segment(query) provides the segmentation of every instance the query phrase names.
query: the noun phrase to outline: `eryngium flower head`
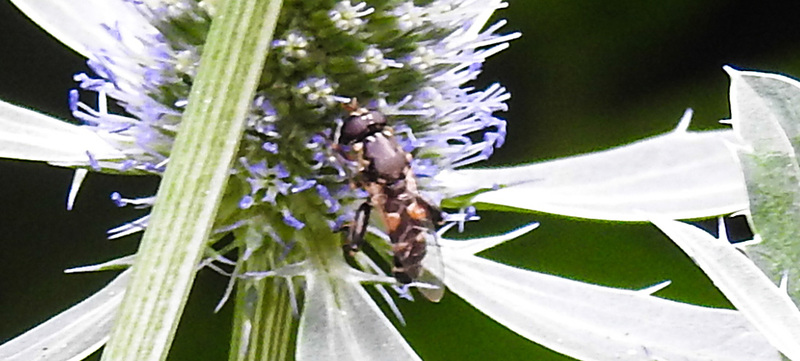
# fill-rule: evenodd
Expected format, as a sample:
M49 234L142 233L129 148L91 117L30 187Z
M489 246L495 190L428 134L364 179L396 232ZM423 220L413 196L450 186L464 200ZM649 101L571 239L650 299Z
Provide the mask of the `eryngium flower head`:
M411 170L418 179L421 194L438 204L441 198L432 177L441 171L486 159L505 140L506 122L492 114L506 109L507 91L496 83L481 91L467 86L479 74L483 60L508 46L506 42L519 34L496 35L504 21L482 30L491 12L506 5L500 1L440 0L436 1L324 2L292 1L285 2L256 98L252 103L238 159L231 173L227 203L235 205L217 219L217 230L226 231L258 222L261 236L282 246L287 252L309 220L308 208L320 213L329 230L336 231L351 218L366 193L349 185L355 167L331 150L338 128L347 114L341 105L353 99L386 115L403 150L413 155ZM97 131L126 154L125 160L99 161L88 154L87 164L93 168L112 171L162 173L168 164L170 150L194 77L213 10L206 2L185 2L166 5L159 2L131 2L153 25L146 29L109 25L105 30L119 41L94 50L88 64L96 75L76 74L81 89L99 93L101 106L96 111L79 101L78 90L71 93L70 102L74 116ZM146 226L146 218L113 230L112 236L122 236ZM128 114L111 114L105 109L105 96L114 99ZM146 203L150 200L131 200L114 195L118 204ZM237 243L250 254L263 244Z
M339 248L344 239L340 229L359 226L353 222L368 194L362 182L353 182L366 165L343 155L353 145L337 143L341 128L355 104L381 112L387 119L391 137L409 157L409 177L417 180L406 190L435 208L444 196L433 177L441 172L483 160L505 141L507 123L493 113L505 110L509 94L497 83L481 91L467 85L479 75L482 63L520 34L497 35L504 21L483 29L492 12L507 5L499 0L376 1L370 2L285 0L261 79L247 116L245 131L215 225L205 265L232 276L244 294L256 275L287 277L290 292L305 287L307 297L322 300L328 295L318 282L323 272L347 284L363 282L397 283L385 273L392 264L390 242L373 242L378 258L377 262L359 253L353 263L361 272L347 265ZM147 19L150 25L109 24L104 30L116 41L91 49L88 63L94 74L76 74L81 90L98 93L98 110L81 103L78 89L69 94L72 114L125 154L124 159L99 159L88 153L85 164L72 164L104 171L162 174L169 165L170 153L191 89L214 9L208 2L180 2L136 1L128 3ZM121 237L147 228L147 216L109 231L112 237ZM155 198L129 199L116 193L111 197L119 205L150 206ZM470 209L445 217L445 222L458 223L476 218ZM106 98L112 98L124 111L124 115L107 111ZM389 239L387 230L369 227L370 237ZM415 220L407 229L419 233L418 229L433 224ZM213 244L232 232L233 242ZM410 296L407 287L394 288L404 296ZM229 258L232 250L239 250L234 262ZM290 279L301 274L304 285ZM383 287L378 290L394 306Z

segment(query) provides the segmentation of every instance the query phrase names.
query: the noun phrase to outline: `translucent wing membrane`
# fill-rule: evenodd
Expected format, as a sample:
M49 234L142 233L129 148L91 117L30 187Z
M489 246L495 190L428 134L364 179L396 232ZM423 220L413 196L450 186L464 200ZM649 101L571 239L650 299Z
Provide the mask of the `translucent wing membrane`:
M432 302L438 302L443 298L445 290L444 281L444 264L440 245L438 241L438 237L436 232L428 232L428 236L426 242L426 256L422 261L422 270L415 280L419 292L427 299ZM433 228L428 229L433 231Z

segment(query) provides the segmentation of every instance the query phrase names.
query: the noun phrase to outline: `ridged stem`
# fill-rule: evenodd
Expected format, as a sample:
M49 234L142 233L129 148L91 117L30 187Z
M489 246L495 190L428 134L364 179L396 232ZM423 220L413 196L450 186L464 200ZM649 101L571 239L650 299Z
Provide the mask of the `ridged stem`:
M294 337L297 321L293 313L291 296L287 287L293 287L287 279L276 277L269 277L260 279L245 278L238 281L235 299L234 322L229 361L284 361L293 359ZM272 261L282 251L278 249L276 242L270 244L267 251L255 253L242 263L243 273L263 271L275 267Z
M166 359L194 279L198 263L205 249L229 175L244 127L245 117L252 103L281 6L281 0L229 0L222 3L212 23L199 68L182 120L146 231L140 245L132 277L109 341L103 353L103 361L160 361Z

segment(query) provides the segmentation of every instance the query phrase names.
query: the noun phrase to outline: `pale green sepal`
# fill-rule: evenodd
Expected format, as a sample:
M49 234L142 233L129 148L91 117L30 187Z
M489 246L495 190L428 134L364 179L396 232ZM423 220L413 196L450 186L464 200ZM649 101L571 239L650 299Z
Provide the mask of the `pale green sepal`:
M82 164L88 164L90 159L88 153L97 160L108 159L119 159L124 158L124 154L117 150L95 133L84 127L77 126L36 112L28 109L0 101L0 133L0 158L6 158L50 162L66 162Z
M7 342L0 346L0 360L9 361L79 361L94 352L105 344L129 279L129 271L124 271L105 287L87 299L21 335Z
M125 269L133 265L135 260L135 254L122 257L105 262L97 264L75 267L64 270L64 273L73 273L96 272L101 271L114 270Z
M800 305L800 169L798 161L800 150L800 82L781 75L741 71L725 67L731 78L730 98L731 122L735 132L745 144L737 149L744 173L750 200L750 219L754 232L760 236L761 242L747 247L746 252L755 264L776 284L787 271L789 276L788 291L796 305Z
M776 361L781 359L779 354L755 328L737 311L702 307L662 299L634 291L602 287L508 266L472 255L443 247L446 267L446 283L449 289L494 320L522 336L551 349L576 359L602 361L702 360L707 361Z
M296 360L301 361L319 360L364 361L380 360L385 361L396 361L421 360L379 308L374 301L354 277L340 277L323 272L310 271L306 278L306 288L305 303L300 322L297 339Z
M104 30L103 25L110 27L122 27L134 34L154 31L148 21L138 12L123 1L119 0L83 0L75 1L53 0L11 0L21 11L44 30L68 47L87 58L91 56L92 50L103 49L116 46L120 41L111 32Z
M474 197L472 202L492 204L583 218L629 221L645 221L656 216L673 219L684 219L719 215L747 208L748 202L742 174L735 156L726 144L735 140L732 131L726 130L699 132L687 132L681 128L672 132L609 150L545 162L515 167L487 169L472 169L447 172L438 177L449 196L468 194L480 189L491 189Z
M653 222L685 252L689 255L731 302L775 347L792 360L800 360L800 313L786 293L769 280L755 264L725 239L717 239L700 228L679 222L667 220L658 220ZM725 235L725 230L721 229L720 233Z

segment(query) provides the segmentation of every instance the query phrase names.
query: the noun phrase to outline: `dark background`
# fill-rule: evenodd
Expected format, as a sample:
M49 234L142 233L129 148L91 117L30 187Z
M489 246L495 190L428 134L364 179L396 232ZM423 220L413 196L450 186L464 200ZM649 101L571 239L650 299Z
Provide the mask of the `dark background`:
M495 17L509 19L505 32L522 31L524 37L513 42L511 48L487 62L479 87L499 81L513 93L508 114L510 137L489 164L498 165L550 159L608 148L671 130L687 106L696 110L692 130L718 128L717 120L729 117L727 98L728 79L720 67L724 64L800 76L800 32L796 21L800 3L788 2L673 0L668 2L602 1L509 0L511 7ZM0 341L6 340L90 295L110 280L110 274L63 275L62 269L99 262L135 252L136 238L105 241L105 230L144 213L114 207L108 196L114 190L128 196L152 195L157 184L154 178L89 175L71 213L63 209L72 171L29 162L0 161L0 311ZM727 302L681 252L651 225L589 221L539 214L483 213L484 221L469 226L469 235L498 233L532 221L541 221L541 227L530 235L484 253L489 258L543 272L605 285L640 288L669 278L674 283L659 296L705 305L728 307ZM67 91L75 86L70 75L87 69L82 59L39 30L6 1L0 2L0 99L68 119ZM424 360L568 360L504 329L450 293L440 304L400 302L409 325L400 329ZM193 291L171 360L226 360L230 306L217 315L212 312L227 280L209 271L202 271Z

